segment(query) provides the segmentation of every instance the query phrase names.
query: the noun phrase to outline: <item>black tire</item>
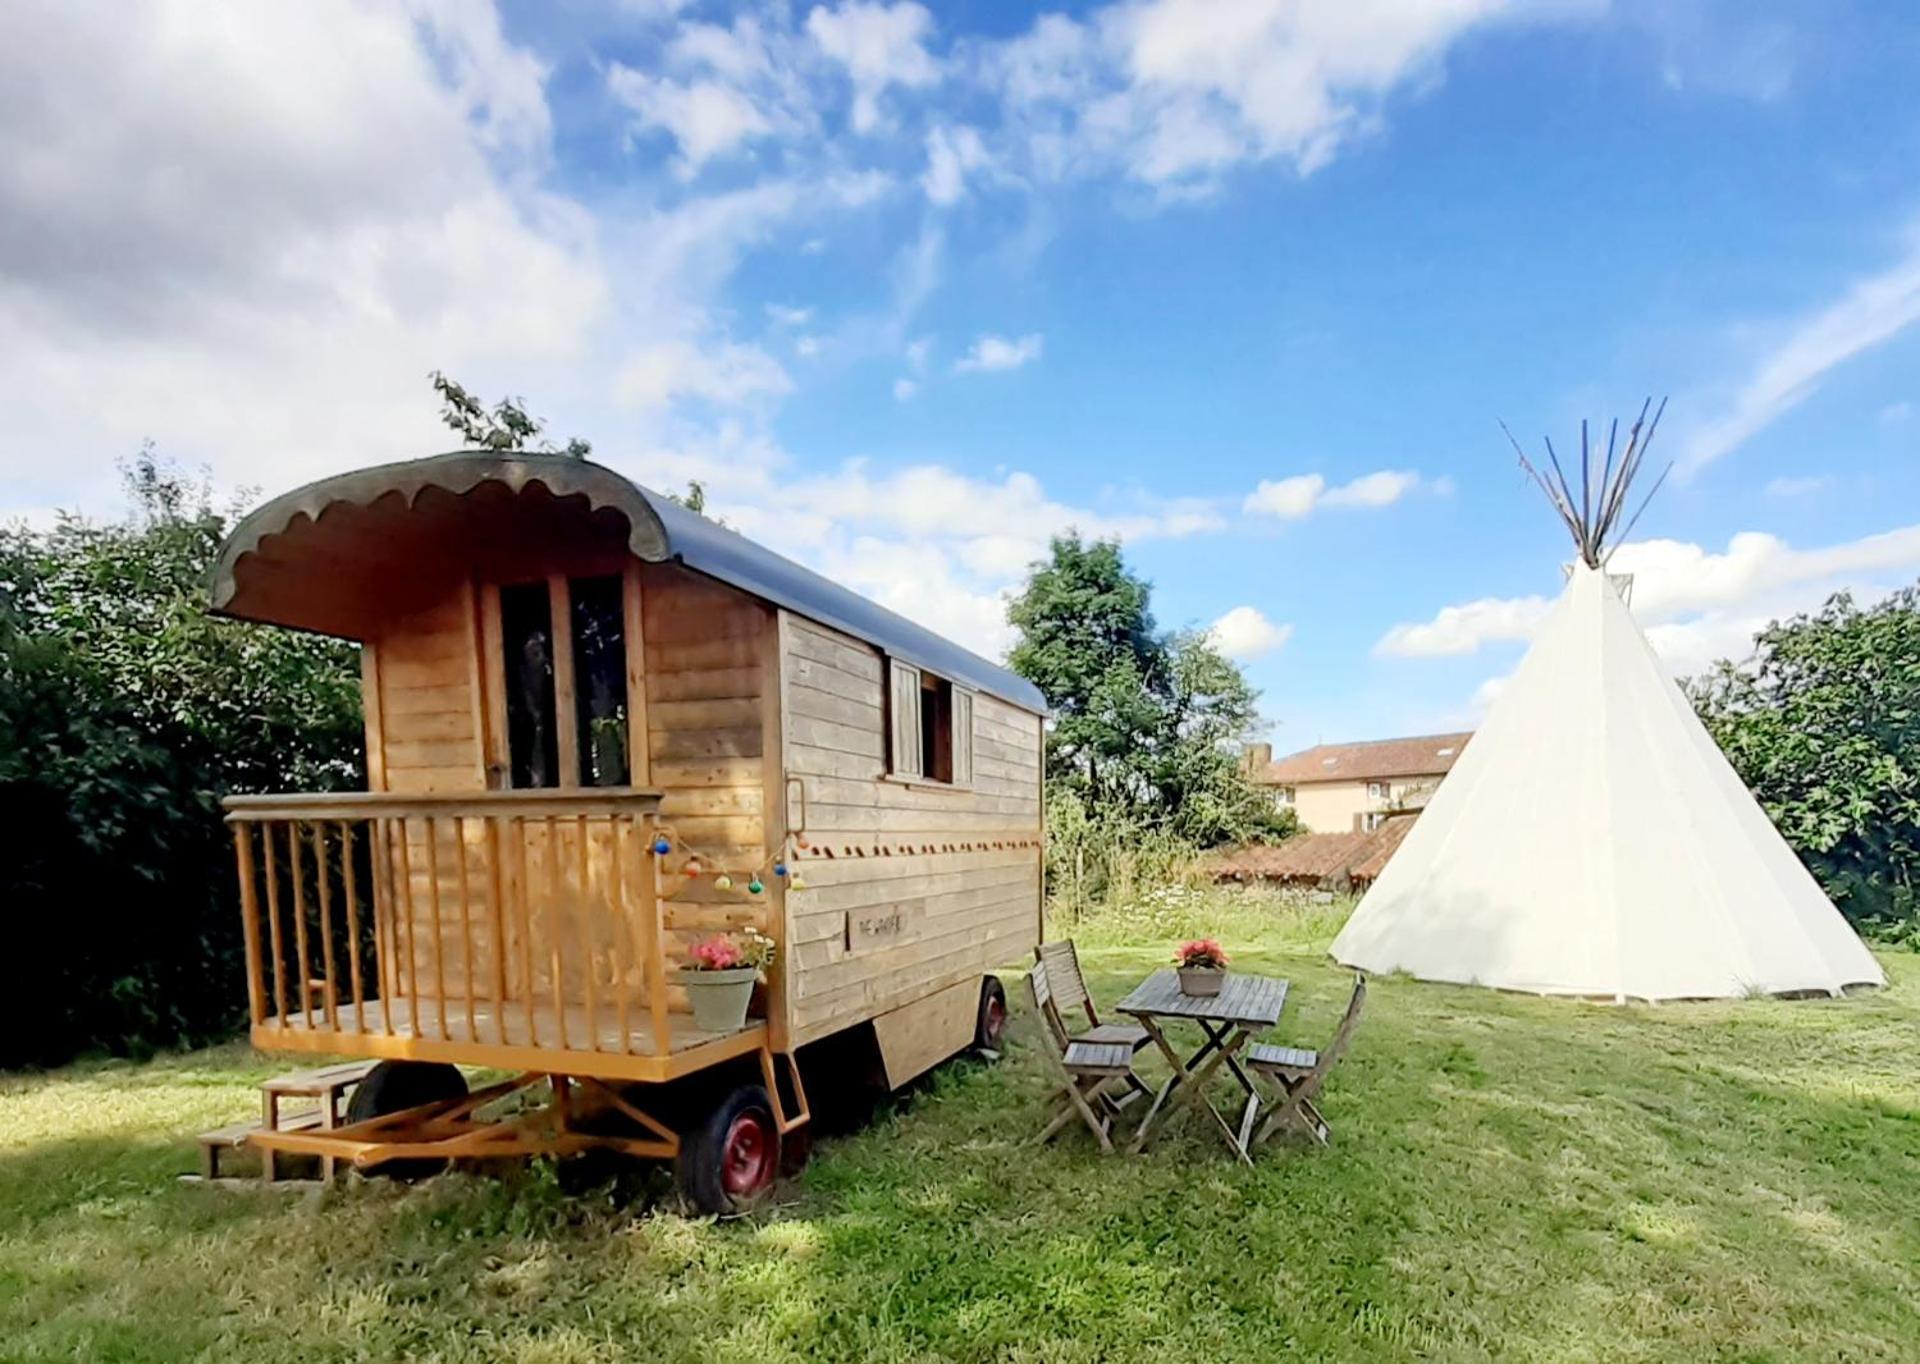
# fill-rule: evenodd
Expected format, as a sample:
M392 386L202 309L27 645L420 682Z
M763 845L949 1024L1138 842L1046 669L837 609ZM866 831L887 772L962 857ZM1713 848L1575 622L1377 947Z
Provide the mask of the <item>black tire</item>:
M391 1060L379 1062L355 1088L346 1107L347 1123L359 1123L425 1105L463 1097L469 1092L466 1080L459 1070L451 1064ZM444 1170L448 1162L442 1159L401 1159L366 1168L370 1174L410 1181L427 1178Z
M763 1085L746 1083L725 1092L719 1101L682 1134L680 1151L675 1161L675 1179L681 1198L693 1210L717 1217L743 1213L766 1197L776 1181L781 1159L781 1142L771 1102Z
M983 978L974 1039L972 1045L974 1052L989 1059L998 1059L1003 1048L1008 1015L1006 995L1002 982L996 976L988 975Z

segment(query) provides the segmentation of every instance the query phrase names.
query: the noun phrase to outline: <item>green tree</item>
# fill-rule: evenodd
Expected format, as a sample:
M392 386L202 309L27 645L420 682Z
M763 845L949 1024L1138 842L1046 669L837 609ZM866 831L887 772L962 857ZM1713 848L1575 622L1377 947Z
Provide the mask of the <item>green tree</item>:
M1053 713L1047 752L1049 782L1079 799L1095 819L1118 817L1131 826L1161 828L1200 845L1285 832L1284 821L1239 765L1238 751L1257 729L1257 695L1234 663L1221 655L1202 631L1161 632L1152 616L1150 585L1127 568L1116 541L1086 541L1073 532L1056 538L1008 613L1019 634L1009 666L1039 686Z
M0 861L0 901L8 910L10 950L0 956L0 1066L55 1061L82 1049L131 1050L227 1035L243 1020L245 995L231 841L220 820L219 798L228 792L352 788L363 784L355 650L337 641L208 617L204 584L227 527L204 485L180 478L146 451L126 471L133 510L125 520L102 526L67 516L50 529L0 528L0 828L7 829L8 855Z
M1774 622L1757 634L1754 654L1745 662L1722 661L1687 687L1708 729L1779 828L1845 913L1864 928L1893 936L1920 937L1920 911L1913 877L1920 864L1920 588L1910 587L1865 610L1844 593L1831 598L1820 611Z
M512 450L585 459L591 452L590 442L578 437L570 438L563 447L541 438L546 424L526 413L524 400L505 396L490 408L462 385L437 370L430 373L431 384L442 400L441 419L448 427L461 435L471 448L506 452Z

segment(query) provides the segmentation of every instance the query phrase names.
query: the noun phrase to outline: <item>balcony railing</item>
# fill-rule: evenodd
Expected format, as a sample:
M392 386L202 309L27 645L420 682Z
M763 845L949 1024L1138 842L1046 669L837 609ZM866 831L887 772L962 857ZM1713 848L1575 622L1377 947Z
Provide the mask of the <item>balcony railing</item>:
M240 885L254 1039L262 1046L526 1065L551 1052L658 1058L716 1041L672 1007L657 859L649 853L657 831L658 792L618 789L600 791L498 791L455 795L351 794L244 796L227 800Z

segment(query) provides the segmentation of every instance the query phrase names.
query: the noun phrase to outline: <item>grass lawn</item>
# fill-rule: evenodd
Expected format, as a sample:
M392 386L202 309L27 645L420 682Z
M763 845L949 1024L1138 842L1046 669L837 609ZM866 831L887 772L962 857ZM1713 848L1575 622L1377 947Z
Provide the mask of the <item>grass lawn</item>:
M1920 956L1887 953L1891 989L1862 999L1617 1009L1383 980L1322 1106L1337 1130L1332 1150L1269 1147L1251 1172L1234 1163L1212 1130L1190 1122L1144 1159L1100 1158L1082 1131L1036 1148L1049 1100L1036 1029L1017 987L1014 1043L1003 1063L952 1062L855 1134L821 1142L808 1172L760 1216L714 1225L602 1194L568 1199L548 1170L508 1183L454 1174L412 1189L354 1179L327 1193L234 1193L179 1185L193 1131L255 1112L254 1082L283 1066L239 1046L139 1063L80 1064L49 1075L0 1077L0 1360L300 1360L1271 1359L1281 1353L1356 1359L1908 1359L1920 1349ZM1097 994L1109 1003L1162 958L1175 931L1212 926L1244 965L1292 979L1283 1037L1316 1046L1344 1003L1345 979L1322 955L1331 917L1203 904L1082 935Z

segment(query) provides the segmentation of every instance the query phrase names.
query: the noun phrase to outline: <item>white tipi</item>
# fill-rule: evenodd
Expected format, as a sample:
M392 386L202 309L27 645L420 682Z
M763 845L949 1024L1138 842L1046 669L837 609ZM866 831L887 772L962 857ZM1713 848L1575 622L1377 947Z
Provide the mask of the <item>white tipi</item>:
M1610 455L1598 505L1585 495L1577 505L1565 479L1540 481L1570 524L1581 552L1562 596L1483 724L1331 947L1338 962L1372 972L1405 971L1420 978L1546 993L1655 1000L1821 991L1885 982L1883 972L1745 787L1653 652L1604 568L1611 525L1645 444L1637 423L1617 474Z

